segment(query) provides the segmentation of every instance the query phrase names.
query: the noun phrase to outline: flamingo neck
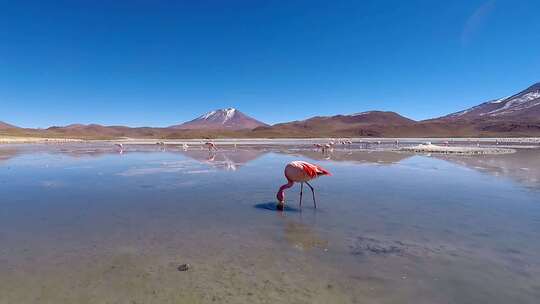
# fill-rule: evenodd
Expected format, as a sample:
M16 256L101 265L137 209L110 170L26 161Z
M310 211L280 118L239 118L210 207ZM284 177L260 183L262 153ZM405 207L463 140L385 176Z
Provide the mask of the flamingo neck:
M285 190L292 187L294 184L294 182L290 180L288 180L288 183L283 185L280 187L276 196L277 200L281 202L284 201L284 190Z

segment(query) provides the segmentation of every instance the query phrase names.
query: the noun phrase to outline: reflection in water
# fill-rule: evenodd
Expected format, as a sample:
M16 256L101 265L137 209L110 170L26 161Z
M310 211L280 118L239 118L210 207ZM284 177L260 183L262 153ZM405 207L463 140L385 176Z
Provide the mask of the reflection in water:
M209 152L205 150L193 149L188 150L158 147L166 152L181 154L217 169L234 171L243 165L271 152L288 154L318 160L328 160L340 162L386 164L393 164L398 163L413 156L411 154L388 151L366 151L350 149L337 149L331 153L323 153L309 149L274 149L270 147L260 147L240 149L222 149L216 152ZM466 156L434 155L434 157L455 163L476 170L502 176L507 176L531 188L540 188L540 151L536 149L519 149L517 153L502 155ZM0 147L0 161L6 161L18 155L32 153L37 150L44 150L50 153L66 155L74 158L98 157L119 152L116 146L101 144L94 145L82 144L74 144L72 145L27 145L5 146ZM131 146L122 150L128 153L149 153L157 151L155 147L140 146Z
M232 171L236 171L241 166L256 159L266 152L259 150L225 150L215 151L193 150L180 151L180 153L190 158L209 165L217 169Z
M284 237L287 242L291 245L298 249L304 250L308 250L316 248L327 249L328 245L328 241L321 238L316 234L310 226L294 221L290 220L286 220L284 228Z
M436 156L438 158L453 162L466 167L483 172L487 172L497 176L507 176L528 187L540 189L540 150L536 149L522 149L516 153L505 155L479 156Z
M304 150L296 150L294 151L284 151L282 152L295 155L294 154L316 160L328 160L342 162L367 163L390 164L397 163L405 159L412 157L412 155L403 153L399 153L388 151L365 151L343 150L336 150L331 153L322 153L318 151Z
M299 210L294 202L283 212L275 211L274 188L282 182L283 164L295 159L322 160L329 156L302 146L221 147L213 153L190 146L185 153L182 146L128 146L120 156L112 144L0 146L0 303L393 303L536 303L540 295L540 217L539 194L506 179L477 172L484 171L511 177L523 184L538 185L536 150L521 150L512 155L471 157L419 156L382 151L373 152L336 148L324 164L335 175L319 183L321 208ZM187 263L193 266L189 271L179 273L178 266ZM466 170L454 163L476 170Z
M270 146L256 146L239 149L235 148L228 149L223 147L218 151L209 151L190 147L186 150L184 146L174 147L156 147L145 145L130 145L123 148L123 153L151 153L157 151L180 154L219 170L236 171L242 166L268 153L277 153L290 155L322 161L349 162L349 163L390 165L399 163L414 156L413 154L388 151L377 151L355 150L351 148L336 149L330 153L323 152L306 147L277 148ZM498 176L508 177L531 188L540 189L540 149L518 149L517 153L500 155L480 155L476 156L460 155L431 155L431 157L451 162L477 171L489 173ZM118 154L118 148L111 144L72 144L68 145L16 145L0 146L0 163L20 155L46 151L47 153L65 155L75 158L83 158L90 157L95 158L112 154ZM420 157L430 157L424 155Z
M20 149L9 147L1 147L0 145L0 164L5 161L17 156L17 155L21 153Z

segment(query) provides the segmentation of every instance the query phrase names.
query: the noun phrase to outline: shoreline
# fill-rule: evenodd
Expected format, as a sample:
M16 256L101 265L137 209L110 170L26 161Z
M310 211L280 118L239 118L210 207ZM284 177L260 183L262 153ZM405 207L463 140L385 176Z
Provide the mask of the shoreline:
M401 152L424 153L450 154L467 155L476 155L499 154L509 154L517 152L513 149L498 147L482 147L460 146L442 146L430 144L421 144L419 145L400 148L396 151Z
M88 139L43 137L5 136L0 136L0 144L46 143L90 143L94 142L103 143L117 143L137 145L143 145L161 143L174 145L188 143L186 144L202 143L210 141L220 144L266 144L270 143L275 144L302 144L327 143L331 140L337 140L334 138L323 137L319 138L230 138L208 139L201 138L185 139L171 139L147 138L130 138L108 139ZM358 137L356 138L346 138L355 143L365 143L386 144L391 143L408 144L430 142L436 143L465 144L490 143L499 144L536 144L540 145L540 137L489 137L491 138L459 137L427 137L423 138L417 137L408 138L392 137L383 138L377 137Z
M7 136L6 136L0 136L0 144L14 144L37 143L67 143L82 142L86 141L81 139L67 138L52 138L30 137Z
M171 149L182 148L186 150L188 146L193 148L198 147L203 148L205 143L209 141L214 142L219 149L227 149L231 147L237 148L237 145L244 148L255 147L264 148L273 147L281 149L288 148L308 150L327 143L333 140L337 143L329 150L322 150L323 154L331 154L335 151L385 151L398 153L472 155L494 155L515 153L517 149L540 149L540 138L412 138L350 138L352 144L340 144L339 140L326 138L295 138L273 139L264 138L218 139L213 140L201 139L170 140L125 138L116 140L91 140L59 138L0 137L0 147L7 147L11 145L62 145L77 144L85 146L93 145L129 147L144 146L149 147L154 146L167 147Z

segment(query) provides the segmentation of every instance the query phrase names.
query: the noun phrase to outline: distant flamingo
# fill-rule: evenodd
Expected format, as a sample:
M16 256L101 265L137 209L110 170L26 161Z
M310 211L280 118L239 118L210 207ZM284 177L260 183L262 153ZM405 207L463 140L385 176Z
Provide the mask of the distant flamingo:
M281 186L278 191L276 196L278 201L277 209L283 210L284 206L284 197L285 199L284 190L292 187L295 182L301 183L300 200L300 208L302 204L303 186L304 182L309 186L312 192L313 198L314 207L317 207L315 198L314 189L309 183L309 181L323 175L331 175L330 172L321 167L320 166L303 161L294 161L287 164L285 168L284 173L288 183Z
M115 146L119 148L119 153L122 154L124 150L123 144L121 143L116 143Z
M209 151L217 151L217 148L215 144L211 142L207 142L203 145L207 147Z
M333 150L333 146L335 145L331 142L332 143L322 145L322 148L321 149L323 153L332 152Z

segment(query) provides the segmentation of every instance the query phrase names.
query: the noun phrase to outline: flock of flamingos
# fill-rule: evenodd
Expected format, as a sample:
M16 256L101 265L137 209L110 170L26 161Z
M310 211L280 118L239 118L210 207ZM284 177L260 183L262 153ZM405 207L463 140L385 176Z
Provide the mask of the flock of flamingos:
M277 206L277 210L284 210L285 202L285 190L291 188L296 183L300 183L300 200L299 205L302 206L303 187L304 183L312 190L314 208L317 208L314 187L308 182L310 181L324 175L331 175L329 171L318 165L304 161L298 160L289 163L285 165L284 173L287 183L280 187L276 195L278 201ZM340 138L338 139L329 139L327 143L322 144L318 143L313 144L313 147L324 154L327 154L333 151L335 145L350 146L353 142L347 138ZM210 141L205 142L201 142L201 149L207 148L210 153L215 153L218 149L215 143ZM115 146L119 149L119 153L123 153L124 149L124 145L118 142ZM185 151L189 150L189 145L185 143L181 147ZM497 139L495 140L496 146L504 142L504 140ZM442 145L446 147L450 145L450 141L443 141ZM395 147L399 147L400 143L397 139L393 142ZM157 142L156 145L164 146L165 142ZM378 141L374 143L380 145L382 141ZM427 142L423 145L431 145L431 142ZM480 146L479 140L476 145ZM236 149L236 144L233 145Z
M279 187L276 197L278 202L276 206L277 210L283 211L285 206L285 190L291 188L296 183L300 183L301 187L300 192L299 206L302 206L303 189L304 183L309 187L312 193L314 208L317 208L314 187L308 182L310 181L324 175L332 175L329 171L318 165L303 161L298 160L290 162L285 166L284 173L287 183ZM336 144L347 145L351 145L352 141L349 139L331 139L327 144L314 144L313 146L324 153L331 151ZM207 148L209 152L214 152L218 150L216 144L212 142L204 142L203 146ZM124 145L121 142L114 145L119 149L119 153L123 153L124 149ZM185 152L189 147L185 142L182 147ZM157 145L165 145L165 142L158 142Z

